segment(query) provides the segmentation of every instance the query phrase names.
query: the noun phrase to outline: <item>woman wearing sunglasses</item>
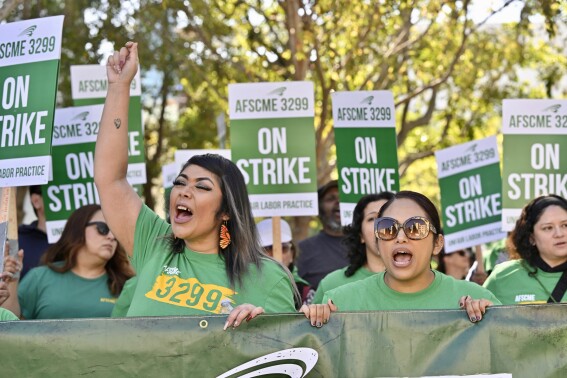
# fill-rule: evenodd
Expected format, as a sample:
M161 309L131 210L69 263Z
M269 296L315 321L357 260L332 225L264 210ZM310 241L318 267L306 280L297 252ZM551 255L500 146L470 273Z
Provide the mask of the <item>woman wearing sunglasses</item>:
M443 248L438 256L438 262L437 270L440 272L459 280L466 278L475 260L475 256L471 249L469 248L462 249L448 253Z
M549 195L536 198L525 206L508 240L507 246L511 256L512 260L496 265L491 274L483 285L493 292L503 304L557 303L562 302L567 302L567 240L567 199L556 195Z
M21 317L27 319L45 319L109 317L115 302L128 278L134 275L126 255L106 223L99 205L87 205L78 209L69 217L59 240L47 250L42 259L43 266L32 269L21 282L18 291L18 297L21 309Z
M344 237L343 242L347 247L349 262L348 266L330 273L320 281L312 303L318 304L322 303L323 297L325 292L348 283L358 281L371 276L376 273L384 271L384 264L380 255L377 249L374 233L374 222L380 209L389 199L393 198L393 193L389 192L383 192L376 194L370 194L363 197L359 200L354 209L351 224L343 228Z
M375 222L375 235L377 239L378 250L384 262L386 270L366 279L342 286L326 293L322 305L314 305L302 311L311 318L317 317L319 324L328 321L329 311L407 310L428 309L451 309L464 308L472 322L480 321L489 305L500 303L491 292L476 284L466 281L458 280L431 269L430 264L432 257L440 252L444 244L439 215L433 203L422 194L410 191L400 191L382 207Z
M259 242L243 175L234 163L218 155L198 155L191 158L182 168L171 191L169 210L171 225L162 219L145 205L127 181L128 155L128 107L130 86L138 68L137 43L129 42L107 60L108 90L95 149L95 180L104 214L111 228L130 256L137 275L137 282L127 316L201 315L229 313L225 327L235 327L263 312L294 312L294 285L292 277L286 269L263 253Z

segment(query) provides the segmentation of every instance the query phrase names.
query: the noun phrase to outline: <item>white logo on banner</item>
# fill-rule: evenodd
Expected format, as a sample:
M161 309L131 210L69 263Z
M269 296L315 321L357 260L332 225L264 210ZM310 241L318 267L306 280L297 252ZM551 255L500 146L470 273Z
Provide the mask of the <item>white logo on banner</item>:
M293 348L279 351L266 355L257 358L241 365L217 377L218 378L241 377L256 377L271 374L277 374L294 378L301 378L306 376L312 369L315 365L318 359L318 352L310 348ZM245 372L243 375L239 374Z

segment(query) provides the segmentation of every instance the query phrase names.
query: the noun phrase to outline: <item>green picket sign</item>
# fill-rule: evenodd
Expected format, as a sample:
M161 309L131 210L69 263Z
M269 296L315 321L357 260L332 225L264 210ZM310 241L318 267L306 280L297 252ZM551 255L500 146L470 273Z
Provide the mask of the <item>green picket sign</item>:
M253 213L255 217L276 216L291 216L314 215L318 214L316 161L315 154L315 138L313 125L314 109L313 83L307 82L229 84L229 107L231 123L231 149L232 159L244 175L252 206Z
M340 195L341 201L355 203L364 195L386 191L395 192L399 190L399 179L397 153L397 147L395 143L396 134L394 128L382 129L356 128L336 128L335 134L338 158L337 162L340 184ZM390 141L390 143L379 144L385 141Z
M395 121L395 113L393 97L391 91L355 91L351 92L333 92L333 114L339 183L339 191L341 218L342 225L347 225L351 223L353 210L360 198L368 194L373 194L385 191L395 192L399 191L399 179Z
M11 23L0 25L0 90L2 95L0 105L0 187L46 184L50 174L50 160L53 118L57 92L57 86L61 47L63 16L56 16Z
M131 94L128 115L129 154L128 163L128 180L132 185L145 184L147 181L145 163L144 132L142 118L140 69L138 71L131 85ZM107 88L106 66L98 65L81 65L79 66L71 66L71 81L73 102L75 106L82 106L100 104L104 104ZM136 190L141 193L141 185Z
M53 173L52 181L43 186L45 212L46 216L46 229L49 243L54 243L59 239L68 218L75 210L85 205L100 203L99 197L94 182L94 156L95 144L99 129L99 123L102 115L103 105L86 106L57 109L55 113L52 151Z
M503 195L502 228L508 231L513 229L523 207L531 200L541 195L554 194L567 198L567 100L503 100L503 111Z
M438 169L438 177L440 189L443 225L443 229L445 236L445 251L450 252L502 239L506 236L502 231L500 222L502 204L500 170L499 157L496 136L469 142L440 150L435 152Z
M444 218L444 232L449 233L462 231L469 228L497 222L501 219L501 193L500 168L499 163L494 163L486 166L450 176L439 180L442 192L441 201ZM463 198L459 191L460 186L466 186L467 195Z
M316 165L312 155L314 142L313 132L307 134L307 136L299 139L288 137L302 135L303 131L312 129L313 125L312 118L288 118L276 120L274 127L266 127L266 120L261 119L241 120L234 120L231 124L236 132L231 133L232 151L232 157L243 173L248 183L249 194L266 194L308 192L313 189L312 180L312 172L316 171ZM268 138L283 139L284 135L288 139L285 148L281 148L275 143L273 148L268 152L262 154L262 141L267 143Z

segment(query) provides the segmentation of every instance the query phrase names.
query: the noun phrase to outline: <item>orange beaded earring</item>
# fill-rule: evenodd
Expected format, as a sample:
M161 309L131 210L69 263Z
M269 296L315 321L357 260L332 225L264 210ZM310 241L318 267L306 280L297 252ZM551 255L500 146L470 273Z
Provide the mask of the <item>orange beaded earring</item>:
M231 238L227 225L227 221L225 221L221 224L220 233L220 239L219 244L221 249L226 249L229 245L231 242Z

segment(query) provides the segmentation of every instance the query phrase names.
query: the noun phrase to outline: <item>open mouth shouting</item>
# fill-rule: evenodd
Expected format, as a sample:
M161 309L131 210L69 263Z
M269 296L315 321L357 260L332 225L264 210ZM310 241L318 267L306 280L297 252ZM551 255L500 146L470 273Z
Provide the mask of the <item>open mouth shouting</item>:
M175 208L174 221L177 223L183 223L187 222L191 220L193 216L193 213L191 209L185 205L178 204Z
M410 265L413 259L413 254L408 250L404 248L398 248L393 251L392 260L393 260L393 264L395 267L402 268L406 267Z

